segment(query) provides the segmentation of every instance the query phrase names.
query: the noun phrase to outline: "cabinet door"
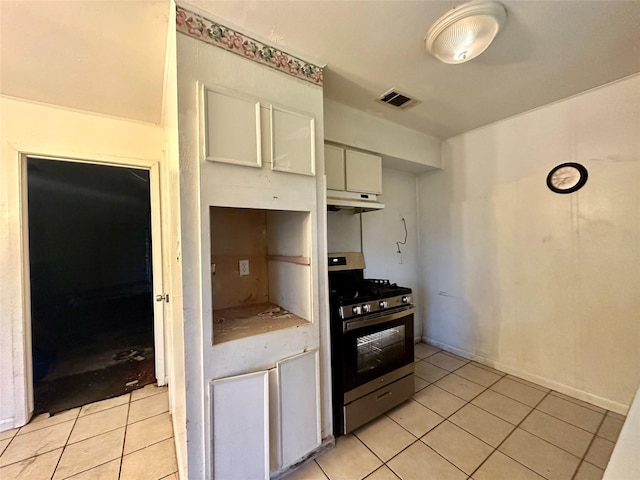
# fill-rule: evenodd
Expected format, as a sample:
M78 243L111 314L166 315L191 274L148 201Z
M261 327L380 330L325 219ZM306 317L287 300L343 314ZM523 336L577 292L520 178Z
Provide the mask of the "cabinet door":
M326 185L326 189L341 190L345 190L345 163L344 154L345 150L342 148L330 145L324 145L325 163L325 170L327 178Z
M281 464L284 469L293 464L320 446L321 440L320 419L319 376L318 349L279 361L276 365L278 381L281 454Z
M272 170L315 176L315 119L310 116L271 105L271 143L272 153L271 166Z
M356 192L378 194L382 194L382 172L381 157L373 155L350 150L346 150L346 191Z
M254 373L216 380L211 383L212 420L214 467L214 479L269 479L270 462L269 457L269 394L268 371Z
M204 156L205 160L244 165L258 168L262 166L260 113L260 104L257 100L235 92L203 86L203 90Z

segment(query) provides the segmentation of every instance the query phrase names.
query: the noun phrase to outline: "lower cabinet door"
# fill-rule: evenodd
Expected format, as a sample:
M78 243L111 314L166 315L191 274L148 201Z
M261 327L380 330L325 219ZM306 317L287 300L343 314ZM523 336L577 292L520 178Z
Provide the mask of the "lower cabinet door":
M319 447L321 443L319 381L319 358L317 349L276 362L278 392L279 446L280 453L279 458L280 468L285 468L295 463Z
M254 373L211 381L211 386L213 449L213 470L215 479L269 479L270 466L269 455L269 383L267 370Z

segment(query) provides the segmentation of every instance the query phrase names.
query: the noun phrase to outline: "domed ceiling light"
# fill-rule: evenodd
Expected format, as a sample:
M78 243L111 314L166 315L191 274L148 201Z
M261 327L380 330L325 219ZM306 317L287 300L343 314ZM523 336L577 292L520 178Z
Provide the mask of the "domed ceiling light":
M492 1L484 1L480 0L466 3L452 9L435 22L428 31L425 38L427 50L435 57L444 63L457 64L471 60L485 51L495 38L506 19L506 9L501 3Z

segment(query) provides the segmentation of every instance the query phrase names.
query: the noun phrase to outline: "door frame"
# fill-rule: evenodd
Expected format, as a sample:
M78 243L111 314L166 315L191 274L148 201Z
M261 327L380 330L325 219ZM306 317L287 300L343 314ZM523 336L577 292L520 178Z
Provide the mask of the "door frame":
M28 153L24 151L19 151L20 189L20 214L22 226L21 250L23 305L23 317L21 341L13 344L22 347L23 351L21 355L24 367L25 383L23 403L24 407L24 424L28 422L34 412L34 393L32 355L30 260L29 253L27 161L29 157L48 160L108 166L118 168L133 168L148 171L151 215L152 261L152 294L154 321L154 350L155 374L159 387L167 383L166 371L164 306L167 302L155 300L156 295L164 294L163 258L162 253L162 223L160 161L132 158L115 157L100 155L82 154L81 158L34 151L30 148Z

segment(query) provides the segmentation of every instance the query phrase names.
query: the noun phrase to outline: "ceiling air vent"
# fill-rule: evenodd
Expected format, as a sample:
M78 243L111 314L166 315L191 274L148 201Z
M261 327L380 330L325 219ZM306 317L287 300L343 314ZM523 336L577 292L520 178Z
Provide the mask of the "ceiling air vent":
M405 109L418 103L417 101L411 98L406 95L401 93L394 89L391 89L380 96L376 101L387 104L397 108Z

